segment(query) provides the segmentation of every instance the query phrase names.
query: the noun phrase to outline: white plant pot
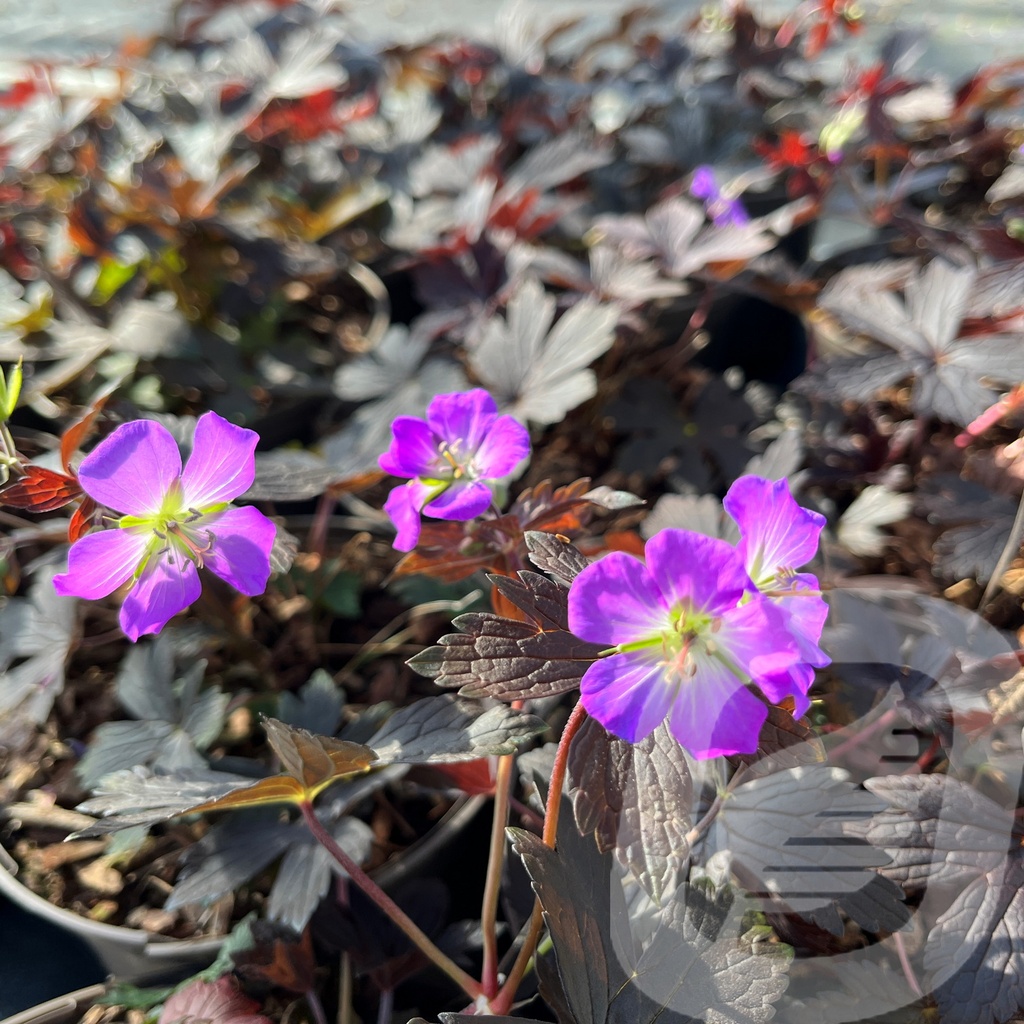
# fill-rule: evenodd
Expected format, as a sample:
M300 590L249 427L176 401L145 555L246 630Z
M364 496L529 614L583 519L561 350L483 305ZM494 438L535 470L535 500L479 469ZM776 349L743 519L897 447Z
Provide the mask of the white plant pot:
M109 991L106 985L98 984L66 994L36 1005L2 1020L0 1024L72 1024L80 1019L83 1012L89 1008L97 998ZM6 870L0 874L7 875Z
M50 903L17 880L17 865L6 851L0 846L0 892L23 909L76 935L91 949L109 974L121 982L140 983L165 976L182 976L207 966L216 958L223 941L223 936L208 936L185 940L169 938L133 928L96 922ZM414 874L458 836L487 800L484 796L460 797L426 835L393 860L386 863L373 872L374 879L385 889Z

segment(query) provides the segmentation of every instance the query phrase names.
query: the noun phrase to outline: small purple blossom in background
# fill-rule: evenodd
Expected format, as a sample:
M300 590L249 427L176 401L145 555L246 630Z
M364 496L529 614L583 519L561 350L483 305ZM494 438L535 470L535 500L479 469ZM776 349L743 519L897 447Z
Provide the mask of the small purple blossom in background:
M723 502L725 509L737 524L741 538L737 547L747 572L760 592L772 601L785 615L789 632L797 642L802 660L789 670L790 692L796 702L795 713L798 718L806 712L809 702L805 695L812 679L814 668L829 665L830 659L818 645L828 613L828 605L821 597L818 579L813 575L794 571L814 558L825 519L820 514L800 506L792 496L786 480L774 481L752 475L738 478L730 488ZM775 685L785 687L784 680L778 679Z
M531 451L528 430L511 415L498 416L495 400L483 388L464 392L438 395L430 402L425 420L410 416L397 417L392 425L393 442L379 460L380 467L394 476L410 478L408 483L393 488L383 508L398 530L393 546L399 551L412 551L420 537L420 513L444 520L471 520L487 509L493 497L487 481L506 477Z
M746 686L756 683L773 703L787 695L791 680L788 673L801 656L784 615L774 602L757 592L736 549L726 542L686 530L664 529L646 542L645 563L616 551L584 569L573 582L569 595L569 626L574 634L588 641L613 645L614 653L592 663L581 680L581 700L586 711L612 733L632 743L641 740L666 718L675 738L696 758L755 752L768 708Z
M275 525L254 507L231 508L229 502L250 487L255 473L254 451L259 436L210 412L197 420L192 453L183 471L178 445L162 424L141 420L120 425L83 460L77 472L82 488L94 501L122 515L115 528L92 532L70 547L68 572L53 577L59 594L93 600L108 596L123 585L130 582L119 616L121 627L132 642L145 633L158 633L170 618L193 603L202 592L197 569L205 566L242 593L252 597L265 591L270 572L270 554L276 534Z
M749 223L750 219L740 200L727 198L717 184L712 168L703 164L695 169L691 182L690 191L693 196L703 201L706 211L716 226L741 226Z

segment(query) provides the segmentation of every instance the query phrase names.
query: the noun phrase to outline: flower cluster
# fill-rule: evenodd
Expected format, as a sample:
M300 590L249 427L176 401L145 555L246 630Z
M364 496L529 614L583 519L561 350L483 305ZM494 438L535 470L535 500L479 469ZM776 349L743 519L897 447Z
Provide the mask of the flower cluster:
M194 602L202 592L197 570L204 566L247 596L263 593L270 575L270 553L277 532L273 523L253 507L231 507L229 502L251 486L255 471L254 451L259 436L210 412L197 420L192 453L184 469L175 439L161 424L143 420L126 423L117 428L83 460L77 471L84 492L97 503L121 514L114 528L89 533L70 548L68 572L53 577L58 594L98 600L129 584L120 612L120 626L132 642L144 634L159 632L170 618Z
M755 751L768 708L747 687L754 683L773 704L791 697L796 715L806 711L814 669L830 661L817 644L828 612L814 576L794 572L813 557L824 518L796 504L785 483L747 475L733 484L724 503L742 536L737 546L687 530L665 529L646 542L645 562L616 551L584 569L574 581L569 596L569 626L581 639L613 645L607 653L588 668L581 683L581 699L587 712L613 733L631 742L640 741L667 718L673 735L697 758Z
M393 489L383 507L398 530L393 546L400 551L412 551L419 538L421 513L444 520L470 520L481 514L490 505L493 496L488 482L508 476L531 451L527 429L510 415L499 416L494 398L482 388L467 392L437 395L430 403L425 420L408 416L397 417L392 424L393 440L388 450L378 459L382 470L410 481Z

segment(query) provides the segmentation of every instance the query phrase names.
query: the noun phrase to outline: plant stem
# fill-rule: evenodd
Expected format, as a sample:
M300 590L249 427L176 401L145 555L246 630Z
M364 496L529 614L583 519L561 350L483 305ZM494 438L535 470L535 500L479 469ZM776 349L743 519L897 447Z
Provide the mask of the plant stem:
M924 994L918 982L911 963L908 957L902 934L896 931L892 936L896 947L898 958L907 981L911 989L915 994L918 999L922 999Z
M451 978L471 999L475 1000L483 993L480 984L446 956L394 901L376 884L342 848L318 818L311 802L307 800L299 804L303 817L312 834L370 899L394 922L427 959Z
M836 762L848 753L862 746L866 740L893 724L897 717L895 709L890 708L884 712L873 722L861 728L828 752L830 761Z
M352 1008L353 980L350 956L347 952L342 954L339 966L338 998L339 1002L338 1024L353 1024L354 1014Z
M321 1002L314 989L310 989L304 993L312 1015L314 1019L315 1024L328 1024L326 1016Z
M572 740L588 716L581 702L578 702L565 725L556 753L547 798L542 839L547 846L555 848L561 799L568 763L568 756ZM542 906L537 899L534 904L528 934L507 979L496 997L491 1000L491 1012L497 1015L507 1014L511 1008L517 990L532 959L543 928Z
M691 850L696 843L712 824L720 811L726 796L735 789L746 772L745 766L741 765L736 771L725 788L718 793L705 814L690 830L685 838L687 849Z
M483 942L483 961L481 977L483 989L489 999L497 995L499 987L497 967L498 961L497 938L497 913L506 840L505 831L508 824L512 775L515 755L509 754L499 757L496 772L494 805L487 870L482 902L481 923Z
M335 498L326 491L319 499L307 539L308 551L323 558L330 522L336 503Z
M381 990L380 994L377 1020L379 1024L390 1024L394 1002L394 990L391 988Z

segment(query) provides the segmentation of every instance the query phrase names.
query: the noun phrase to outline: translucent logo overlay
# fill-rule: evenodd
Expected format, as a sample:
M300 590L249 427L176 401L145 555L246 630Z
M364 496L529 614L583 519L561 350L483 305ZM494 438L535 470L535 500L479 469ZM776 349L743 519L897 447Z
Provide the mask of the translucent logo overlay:
M850 712L850 721L825 739L826 761L813 743L749 764L722 795L721 763L691 762L694 821L700 820L717 785L721 798L710 825L692 840L690 879L656 903L625 869L613 873L613 903L628 920L610 923L614 954L645 1000L696 1020L777 1020L792 1024L840 1024L894 1013L923 999L936 1003L942 1024L989 1024L1011 1018L1024 991L1024 899L1024 848L1015 813L1024 772L1024 755L1014 701L1024 702L1024 682L1014 682L1021 666L1013 640L968 610L910 590L850 588L829 594L830 614L823 642L834 663L821 674L827 700ZM620 832L636 835L637 816L624 807ZM778 937L801 950L790 960ZM679 877L687 875L683 849Z

